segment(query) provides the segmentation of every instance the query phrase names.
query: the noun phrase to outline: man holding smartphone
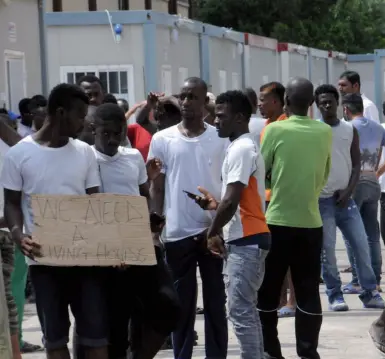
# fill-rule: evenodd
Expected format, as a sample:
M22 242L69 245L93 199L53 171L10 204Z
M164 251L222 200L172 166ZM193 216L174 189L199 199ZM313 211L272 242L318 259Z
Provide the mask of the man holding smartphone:
M222 169L222 190L221 199L218 203L213 195L199 186L200 191L205 197L196 197L196 201L205 209L217 211L207 234L208 248L213 254L225 257L224 277L226 282L228 311L229 318L233 325L241 350L241 359L262 359L264 355L262 329L256 305L258 291L262 283L264 275L264 264L270 245L270 234L264 215L265 205L264 162L258 147L254 140L255 136L249 133L248 125L252 112L251 105L246 95L240 91L229 91L218 96L216 100L216 117L215 124L220 138L230 138L231 143L227 150ZM223 239L220 237L223 227Z

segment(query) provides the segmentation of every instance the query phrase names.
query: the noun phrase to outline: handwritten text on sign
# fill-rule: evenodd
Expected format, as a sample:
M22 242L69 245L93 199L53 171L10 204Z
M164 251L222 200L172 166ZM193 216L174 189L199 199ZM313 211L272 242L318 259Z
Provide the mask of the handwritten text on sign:
M151 233L147 203L145 197L107 194L96 194L91 196L83 196L33 195L31 200L34 219L34 227L33 236L42 246L42 257L35 260L43 264L66 266L110 266L123 264L136 265L156 265L156 260Z

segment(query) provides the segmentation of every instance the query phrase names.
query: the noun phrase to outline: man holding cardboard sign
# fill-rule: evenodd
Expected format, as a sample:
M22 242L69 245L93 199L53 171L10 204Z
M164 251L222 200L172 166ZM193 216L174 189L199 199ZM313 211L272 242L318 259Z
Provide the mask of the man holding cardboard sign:
M70 324L68 306L70 306L76 320L79 339L86 347L87 358L100 359L107 359L108 330L103 289L103 269L92 267L71 267L42 265L33 260L40 252L40 244L31 237L34 225L31 210L31 196L36 194L45 195L69 195L76 196L97 193L100 184L97 163L90 146L72 138L77 134L82 126L87 112L88 98L80 88L72 85L61 84L53 89L48 100L48 117L43 126L36 134L27 137L9 150L5 157L1 180L5 196L5 217L13 239L19 246L28 259L32 281L36 292L36 302L38 314L44 337L45 348L49 359L69 359L69 352L67 347ZM25 228L23 232L23 221Z
M148 224L150 220L152 232L159 232L164 224L164 218L153 213L149 216L145 198L149 199L149 188L148 179L153 179L160 174L160 162L156 159L150 160L147 165L147 170L142 156L138 150L120 147L120 136L125 134L126 122L124 114L118 106L113 104L104 104L97 108L94 118L95 145L93 149L97 159L101 183L100 191L106 194L96 195L101 204L94 210L83 210L88 215L80 214L76 218L89 217L100 228L90 230L102 232L99 222L119 222L120 237L130 237L132 241L124 243L121 260L126 264L132 264L129 268L113 268L110 273L106 287L110 332L109 359L117 359L126 358L128 345L128 323L131 318L131 333L130 348L133 358L150 359L154 357L163 344L166 337L175 327L179 312L179 304L172 280L164 261L160 247L156 245L154 249ZM108 231L110 238L105 241L112 245L107 253L118 253L113 250L114 229ZM78 359L84 359L82 347L75 344L78 340L74 340L75 353ZM104 259L104 250L97 245L94 249L94 257ZM117 203L118 199L126 201L126 205ZM116 244L114 248L122 248ZM95 232L94 237L99 236Z

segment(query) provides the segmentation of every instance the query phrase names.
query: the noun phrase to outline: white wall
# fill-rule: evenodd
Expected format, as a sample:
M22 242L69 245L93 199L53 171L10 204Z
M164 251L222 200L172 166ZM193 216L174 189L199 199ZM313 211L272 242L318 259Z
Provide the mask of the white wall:
M26 84L25 94L29 96L41 93L41 79L40 56L38 17L38 9L37 0L13 0L9 5L5 5L0 1L0 105L2 108L4 101L4 96L7 92L6 85L5 51L22 52L25 56L25 75L24 79Z
M53 87L61 81L60 76L60 70L61 66L71 66L132 65L134 72L134 93L136 102L144 99L144 62L143 33L141 25L123 25L123 32L120 44L115 44L111 32L110 27L105 25L95 25L93 26L52 26L47 29L48 68L49 78L49 86Z

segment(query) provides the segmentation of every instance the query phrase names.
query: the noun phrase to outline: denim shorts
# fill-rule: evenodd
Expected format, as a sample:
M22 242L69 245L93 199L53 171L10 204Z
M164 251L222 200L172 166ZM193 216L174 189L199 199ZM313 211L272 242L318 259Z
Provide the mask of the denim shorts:
M37 311L43 335L43 341L47 350L55 350L65 347L69 341L70 320L68 307L70 307L76 321L76 330L79 344L95 348L108 346L108 322L104 289L107 269L98 267L61 267L37 265L31 265L29 269L32 283L35 290Z

